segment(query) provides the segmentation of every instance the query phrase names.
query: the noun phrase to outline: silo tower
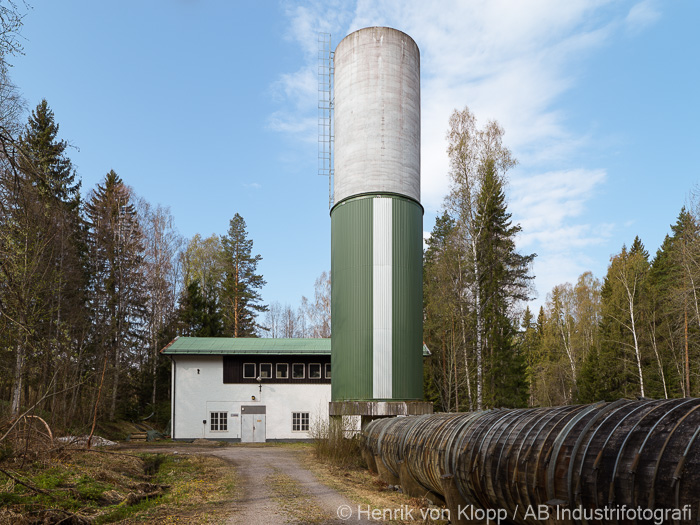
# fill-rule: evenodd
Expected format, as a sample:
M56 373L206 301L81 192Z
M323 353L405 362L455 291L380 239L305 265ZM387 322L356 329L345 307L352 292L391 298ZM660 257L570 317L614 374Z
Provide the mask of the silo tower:
M420 203L420 53L413 39L401 31L384 27L370 27L351 33L338 44L334 56L334 189L331 213L332 247L332 392L331 415L356 415L371 416L425 413L433 410L431 404L423 403L422 284L422 207Z

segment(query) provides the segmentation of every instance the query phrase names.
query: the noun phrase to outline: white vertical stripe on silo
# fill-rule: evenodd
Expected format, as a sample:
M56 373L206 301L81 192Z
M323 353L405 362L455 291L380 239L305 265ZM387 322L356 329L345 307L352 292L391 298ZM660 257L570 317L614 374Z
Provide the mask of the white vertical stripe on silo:
M378 399L392 398L392 198L373 198L373 398Z

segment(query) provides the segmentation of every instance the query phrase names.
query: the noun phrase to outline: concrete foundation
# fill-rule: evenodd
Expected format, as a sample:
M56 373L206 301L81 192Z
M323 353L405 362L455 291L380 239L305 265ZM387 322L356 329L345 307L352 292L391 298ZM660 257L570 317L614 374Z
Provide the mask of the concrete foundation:
M342 416L359 415L365 417L375 418L397 416L422 415L433 413L433 407L432 403L419 401L337 401L329 403L329 415L334 416Z

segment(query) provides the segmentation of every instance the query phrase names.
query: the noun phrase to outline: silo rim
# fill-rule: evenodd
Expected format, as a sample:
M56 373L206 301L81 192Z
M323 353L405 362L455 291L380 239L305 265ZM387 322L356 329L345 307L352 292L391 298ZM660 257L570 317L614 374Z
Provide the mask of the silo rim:
M336 46L336 51L344 41L356 33L367 30L376 29L388 29L400 33L409 39L415 46L420 58L420 49L417 43L413 37L405 32L396 28L388 26L367 26L353 31L344 37Z
M386 192L372 191L370 192L360 193L347 196L333 205L329 212L330 216L337 207L353 199L362 198L371 198L376 196L380 196L402 198L418 205L421 209L422 216L425 211L422 204L418 201L404 194L392 192Z

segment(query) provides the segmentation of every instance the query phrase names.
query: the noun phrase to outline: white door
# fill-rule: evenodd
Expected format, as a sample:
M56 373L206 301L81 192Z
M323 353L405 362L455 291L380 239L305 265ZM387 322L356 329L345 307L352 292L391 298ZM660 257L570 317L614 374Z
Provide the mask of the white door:
M265 406L241 406L241 442L262 443L266 441L266 421Z

